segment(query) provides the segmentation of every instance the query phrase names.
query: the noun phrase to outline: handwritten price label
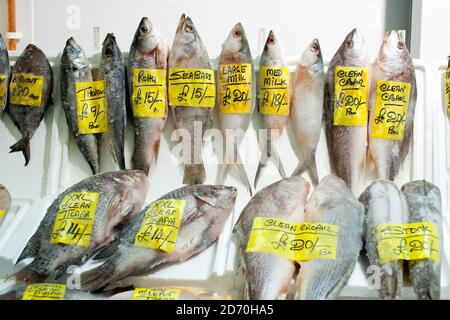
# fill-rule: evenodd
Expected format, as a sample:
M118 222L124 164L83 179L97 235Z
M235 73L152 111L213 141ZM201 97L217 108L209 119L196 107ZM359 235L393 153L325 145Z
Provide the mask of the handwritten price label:
M219 71L220 103L220 110L224 113L250 113L252 110L252 64L228 64L226 65L219 65Z
M368 81L368 72L367 68L353 67L336 67L335 72L335 98L334 121L334 126L365 126L367 123L367 103Z
M140 288L136 288L133 293L133 297L132 300L179 300L181 292L181 290L179 289L152 289Z
M6 106L7 98L7 77L4 75L0 74L0 109L2 109Z
M11 81L10 86L10 93L11 97L10 100L12 104L31 106L36 107L40 107L42 102L42 98L44 82L44 77L36 75L30 74L15 73Z
M53 244L66 244L74 246L89 247L91 234L94 221L94 219L99 198L99 193L95 192L76 192L65 195L59 206L59 209L53 229L50 242Z
M380 263L382 263L399 260L410 260L431 259L437 262L440 262L440 235L435 225L429 221L409 224L384 224L380 225L376 228L376 232L378 241L378 250L380 258Z
M450 66L446 71L446 87L445 92L447 108L448 113L450 113Z
M0 210L0 221L2 221L6 213L6 211L4 210Z
M406 83L389 81L378 81L377 88L377 94L375 112L372 128L372 137L374 138L403 141L406 120L409 103L410 91L410 84Z
M152 203L147 210L142 224L135 238L134 246L155 249L159 249L169 253L173 251L178 234L186 201L179 199L162 199Z
M210 69L193 69L171 68L169 71L169 102L171 106L205 107L214 107L216 96L214 70Z
M65 295L66 285L60 284L48 284L42 283L44 284L34 284L28 285L26 289L23 294L22 300L63 300Z
M288 69L284 67L262 67L260 70L260 89L259 102L260 111L262 114L283 115L289 115L289 101L290 97L289 90L289 86L290 74Z
M133 115L136 117L146 118L147 117L160 118L166 116L166 70L156 69L147 69L135 68L133 71L133 81L132 104Z
M78 130L79 134L89 134L102 133L107 131L107 106L105 84L105 80L98 80L100 81L88 82L77 82L76 85L77 109L78 121Z
M336 254L338 231L338 226L334 225L315 223L293 223L280 219L259 217L254 219L253 225L246 250L246 252L253 252L270 253L278 255L294 261L302 261L314 259L336 259Z

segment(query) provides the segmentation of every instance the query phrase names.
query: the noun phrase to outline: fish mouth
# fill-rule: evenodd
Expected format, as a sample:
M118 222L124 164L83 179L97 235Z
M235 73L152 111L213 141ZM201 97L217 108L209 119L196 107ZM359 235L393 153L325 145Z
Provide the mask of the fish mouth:
M139 25L139 29L140 33L146 34L147 33L151 30L149 28L150 21L147 17L143 17L140 22Z
M177 33L179 33L182 29L186 21L186 17L185 13L183 13L180 18L177 29Z

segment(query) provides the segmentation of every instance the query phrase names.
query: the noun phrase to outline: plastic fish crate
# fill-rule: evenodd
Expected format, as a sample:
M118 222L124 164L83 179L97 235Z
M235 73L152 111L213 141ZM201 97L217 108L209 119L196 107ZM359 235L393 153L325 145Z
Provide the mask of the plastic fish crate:
M47 55L53 67L55 78L54 103L31 141L31 161L29 167L23 167L23 154L8 154L8 148L21 136L7 114L0 124L0 162L2 166L0 182L7 186L13 196L13 206L0 230L0 278L10 274L19 268L14 263L28 240L37 228L47 208L57 195L71 185L91 175L90 170L68 129L60 95L60 54ZM410 180L425 179L439 185L443 196L444 246L442 264L442 298L450 298L448 242L449 234L447 200L450 196L447 185L450 181L450 152L446 148L450 133L450 128L441 101L432 101L433 97L443 97L439 84L433 77L439 78L442 69L430 67L420 60L415 60L418 90L413 145L396 182L399 187ZM238 297L243 282L235 277L236 248L231 231L239 215L251 197L233 172L225 183L239 188L235 209L218 241L211 247L197 256L183 263L177 264L143 277L137 277L124 280L123 284L131 283L141 286L173 285L202 287ZM150 189L146 204L170 191L182 186L183 167L178 158L171 150L176 143L170 139L174 124L169 116L162 138L158 163L150 178ZM255 109L251 124L239 150L250 180L253 181L261 152L259 147L256 129L261 128L261 118ZM377 291L367 288L364 268L359 262L340 298L348 299L367 298L377 298ZM279 152L287 174L293 173L298 161L291 143L293 137L289 122L279 142ZM215 152L218 142L206 137L203 152L207 178L205 184L215 184L217 180L217 156ZM329 173L329 164L324 132L322 132L316 156L320 178ZM263 187L280 179L275 166L268 165L254 193ZM129 167L133 146L133 128L129 122L125 150L126 162ZM101 151L101 171L117 170L103 145ZM289 69L294 72L299 57L288 57ZM89 55L91 64L95 68L99 62L99 55ZM411 288L406 289L405 298L415 298ZM214 128L218 128L217 111L215 111ZM14 52L11 58L12 62L18 57ZM211 61L216 69L217 61ZM255 68L260 64L256 59ZM447 159L445 167L443 159Z

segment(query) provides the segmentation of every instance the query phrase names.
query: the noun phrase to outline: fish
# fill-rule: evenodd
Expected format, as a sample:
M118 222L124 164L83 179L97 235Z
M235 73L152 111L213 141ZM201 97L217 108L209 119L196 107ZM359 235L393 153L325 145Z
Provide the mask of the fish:
M335 70L337 66L369 67L369 61L363 37L358 29L353 29L346 37L344 41L332 59L326 77L324 100L324 115L327 144L330 162L331 172L335 175L343 179L352 190L356 192L358 187L359 179L362 175L366 157L367 149L367 126L334 126L335 95Z
M179 290L180 294L178 300L210 300L215 297L212 295L215 293L205 289L190 287L179 287L163 286L165 287L151 288L146 289L157 289L155 290L164 289L172 289ZM109 298L109 300L133 300L134 290L130 290L128 291L122 292L114 295Z
M203 185L184 186L171 192L156 200L169 199L186 200L176 242L172 253L167 253L161 250L134 246L135 239L144 220L145 214L151 204L142 211L123 231L118 239L92 256L91 261L100 261L100 265L81 273L81 285L83 289L92 292L97 291L116 281L132 276L150 273L156 268L160 269L168 265L185 261L205 250L217 240L223 229L228 217L233 209L236 201L237 191L234 187Z
M11 80L17 74L31 74L39 76L43 76L44 80L42 91L42 95L41 104L37 107L25 105L17 104L10 102L7 110L13 122L22 134L22 138L16 143L10 147L10 153L17 152L23 152L26 167L30 161L31 156L30 149L30 141L48 110L53 103L53 71L44 53L36 45L29 44L19 57L15 64L11 74Z
M94 294L75 289L70 289L66 288L64 294L64 298L61 300L107 300L108 296L104 294ZM5 290L0 292L0 300L22 300L28 285L24 283L19 283L10 287Z
M135 34L130 50L127 67L128 77L128 89L131 94L133 91L133 70L136 68L142 68L167 70L168 49L156 25L145 16L140 22ZM159 118L149 117L137 117L130 113L134 130L134 149L132 157L132 168L144 171L148 176L151 166L156 164L158 157L162 132L165 126L168 112L168 99L164 99L165 112L164 116ZM134 102L130 100L130 106Z
M34 257L33 261L15 274L16 280L31 283L41 282L45 280L51 275L57 277L62 275L66 270L69 264L78 264L86 256L96 248L114 240L123 226L130 222L142 208L148 189L147 177L142 171L134 170L119 171L103 173L87 178L65 190L52 202L38 228L26 245L16 263L28 258ZM65 196L75 192L97 192L99 195L89 243L87 247L68 245L61 243L51 243L50 241L54 235L53 231L60 205Z
M405 196L408 204L409 216L408 223L425 222L430 222L434 224L439 232L441 253L441 260L443 251L442 204L441 193L438 187L424 180L419 181L412 181L402 186L401 190ZM421 260L412 260L408 261L409 276L417 298L421 300L440 300L440 284L441 264L430 259L423 259Z
M93 82L92 72L87 58L82 48L76 42L72 37L67 40L61 59L61 98L66 117L66 120L70 131L77 144L80 151L88 163L93 174L97 174L100 170L98 142L96 134L79 134L77 106L76 87L75 83L80 82Z
M10 63L9 58L8 49L5 42L3 38L0 33L0 77L1 75L0 82L0 117L7 106L8 98L8 92L9 94L8 88L10 76Z
M362 240L364 216L364 207L353 194L344 181L336 176L330 175L323 178L310 197L306 209L305 222L338 225L338 236L336 252L336 260L326 259L317 259L300 262L300 270L296 280L296 299L303 300L329 300L334 299L338 296L350 277L356 264L363 245Z
M107 130L102 136L114 161L122 171L126 168L125 161L124 151L126 127L126 75L125 66L120 49L113 34L108 33L103 43L102 52L98 77L99 80L105 80L108 121L108 126Z
M4 220L5 216L8 212L10 209L12 200L11 195L7 188L4 185L0 184L0 226Z
M292 127L296 140L296 146L299 150L299 163L292 175L300 175L307 170L313 185L317 185L319 180L315 156L317 147L320 137L322 127L325 77L322 54L320 44L318 39L314 39L308 46L303 53L296 70L292 78L292 90L291 97L290 116Z
M378 249L378 242L376 230L379 225L386 224L402 224L407 223L408 217L408 208L404 194L398 188L393 182L382 180L375 181L360 195L359 200L365 207L364 240L365 244L364 246L371 266L378 266L380 271L380 283L379 294L382 299L400 299L402 294L403 280L403 261L394 261L381 264Z
M232 167L236 168L239 174L240 180L244 184L251 195L252 191L251 185L244 166L239 154L239 147L249 126L254 108L254 86L252 82L251 92L249 93L250 101L246 102L250 104L250 112L246 113L223 113L220 108L218 113L219 123L223 136L226 160L224 164L220 165L219 172L219 184L223 184L228 174ZM252 70L251 75L254 80L253 61L247 37L244 29L241 23L237 23L232 29L222 46L222 50L219 59L219 73L223 65L234 64L250 64ZM220 84L219 82L217 92L220 92ZM219 94L217 99L220 100ZM220 104L221 100L216 103ZM228 138L232 139L231 143Z
M390 31L385 34L384 40L381 46L378 56L372 66L370 75L371 81L369 96L369 138L368 159L375 165L376 171L376 178L381 179L394 180L398 173L401 165L404 161L409 151L412 137L415 109L417 98L416 76L413 61L407 48L404 40L398 31ZM406 83L410 83L410 91L408 109L402 120L404 123L404 136L402 141L372 138L372 129L374 122L378 116L375 111L377 96L377 85L380 80L386 80Z
M201 184L205 181L206 175L201 153L203 142L203 138L206 131L212 127L213 121L213 108L176 106L171 106L174 123L176 129L186 131L190 134L190 155L189 159L185 159L184 170L183 184ZM183 14L180 19L177 30L169 56L169 68L192 68L209 69L211 68L207 51L191 19ZM201 129L201 135L197 134Z
M239 244L238 272L242 272L245 276L245 298L251 300L271 300L284 298L287 294L288 289L293 276L296 271L296 266L294 262L280 256L271 253L245 252L248 243L254 220L257 217L276 217L294 223L303 222L305 217L305 208L309 192L310 184L300 176L293 176L272 184L262 189L257 193L253 197L244 208L235 227L234 232Z

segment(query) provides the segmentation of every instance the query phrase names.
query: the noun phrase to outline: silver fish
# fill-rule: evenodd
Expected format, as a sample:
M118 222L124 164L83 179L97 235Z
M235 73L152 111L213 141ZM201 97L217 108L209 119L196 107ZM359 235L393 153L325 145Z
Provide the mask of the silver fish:
M317 185L319 181L315 156L316 151L319 140L322 127L325 78L321 49L318 39L314 39L308 46L304 52L292 80L292 91L290 113L290 117L292 121L292 125L299 151L299 163L292 175L300 175L305 171L307 171L314 185Z
M3 221L11 206L12 199L10 194L8 190L4 185L0 184L0 211L3 211L3 213L1 217L0 218L0 225L1 225Z
M63 275L68 264L74 262L79 263L81 258L97 247L113 240L118 234L118 227L132 220L142 207L148 190L147 178L142 171L132 170L123 170L125 171L109 172L95 175L80 182L67 189L56 198L48 209L46 214L35 233L28 242L22 253L18 259L17 263L29 257L35 258L31 263L15 274L16 280L31 283L45 280L50 275ZM98 192L99 196L92 229L90 236L90 242L88 248L62 244L52 244L50 241L52 237L55 220L59 211L59 206L65 195L80 191Z
M364 231L365 247L369 261L371 266L380 266L380 283L379 294L382 299L397 299L401 298L403 282L403 261L398 261L388 262L381 264L378 249L378 243L376 229L380 224L402 224L407 223L408 215L408 210L406 200L404 196L400 191L395 184L389 181L377 180L372 183L359 197L360 202L365 206L366 213Z
M127 69L128 73L128 87L130 94L130 99L132 99L131 93L133 92L133 70L137 68L158 69L167 70L168 49L163 40L158 29L148 18L144 17L141 21L135 34L130 50ZM131 111L133 125L135 134L134 150L132 158L132 168L142 170L148 175L151 166L156 164L159 152L162 131L166 122L168 106L168 99L164 101L166 111L164 117L159 118L147 117L135 117ZM130 101L131 106L134 101Z
M366 156L367 142L367 126L334 126L335 94L335 70L337 66L368 67L369 62L363 37L357 29L355 29L347 35L344 41L332 59L329 67L326 79L324 99L324 114L327 142L332 173L343 179L352 190L356 192L358 187L359 179L362 173Z
M372 66L370 75L371 81L369 97L369 146L369 158L375 165L378 179L394 180L398 172L400 167L408 153L412 137L413 125L417 95L415 72L412 58L401 35L398 31L389 31L386 34L378 56ZM372 138L372 127L375 120L379 115L375 113L375 109L377 97L377 85L379 80L386 80L406 83L410 83L410 92L408 109L406 114L403 119L405 127L404 136L402 141Z
M12 120L21 133L23 138L10 147L10 153L17 152L22 152L25 158L25 165L28 165L30 158L30 140L36 131L50 106L52 105L53 85L53 72L49 62L43 52L33 44L29 44L25 49L16 62L11 75L11 80L17 73L26 74L32 74L45 77L43 86L41 103L39 107L31 107L27 105L14 104L10 102L7 110Z
M109 33L104 40L103 45L98 78L105 81L107 105L108 123L108 129L103 135L103 139L106 141L109 151L113 158L114 162L118 165L121 170L125 170L125 161L124 150L126 126L126 81L125 66L123 61L121 52L116 42L114 35Z
M237 169L242 183L246 186L250 194L252 193L251 186L246 171L239 154L239 148L245 133L248 129L254 108L254 87L252 83L252 92L250 92L251 99L247 103L251 104L250 113L223 113L219 107L219 122L223 137L226 154L225 164L220 165L219 175L220 179L218 184L223 184L227 175L233 166ZM225 41L222 45L222 50L219 59L219 73L223 65L232 64L250 64L252 69L252 79L254 80L253 60L245 31L241 23L237 23L233 28ZM217 92L220 92L220 84L219 82ZM230 142L227 138L234 139ZM222 102L218 100L218 105ZM219 94L217 99L220 100Z
M298 222L304 222L305 208L310 186L301 176L294 176L277 182L262 189L251 199L242 212L235 228L235 232L239 241L239 272L243 271L246 279L245 290L245 295L247 299L254 300L271 300L285 297L287 293L289 286L296 269L294 262L274 254L267 253L245 252L247 246L255 217L274 217L297 223Z
M324 259L317 259L301 262L296 284L297 288L296 298L302 300L317 300L334 299L338 296L350 277L356 264L363 245L362 240L364 213L364 207L353 194L344 181L337 177L329 175L323 178L312 194L307 204L305 221L311 223L321 223L337 225L339 229L337 244L336 260Z
M0 97L0 116L4 110L8 101L8 95L9 91L8 88L10 76L10 64L8 52L8 49L4 40L0 33L0 76L6 77L4 79L0 79L0 93L2 94Z
M440 238L441 258L442 260L443 249L442 208L441 193L438 187L423 180L421 181L414 181L403 185L401 189L405 196L408 204L409 212L409 223L422 222L431 222L437 227ZM440 284L441 264L429 259L422 259L424 260L409 261L408 265L409 269L409 276L415 291L417 298L421 300L436 300L440 299Z
M143 210L124 230L119 238L93 257L93 260L105 259L101 265L81 274L82 287L90 291L95 291L104 287L113 282L132 276L151 272L157 267L163 267L171 263L182 262L203 251L216 241L223 229L225 223L235 204L237 193L236 189L232 187L200 185L182 187L165 195L159 199L178 199L186 201L174 251L167 253L161 250L138 247L134 245L136 235L140 229L148 207Z
M66 119L69 129L77 144L82 154L87 161L93 174L98 174L100 169L99 160L99 154L97 136L96 134L79 134L76 91L76 82L92 82L93 79L89 62L82 48L76 42L73 38L69 38L64 49L61 60L61 97Z
M279 138L282 134L289 115L282 115L262 114L263 128L267 130L267 137L263 147L262 155L260 159L255 177L254 186L256 188L264 167L267 165L268 161L272 161L276 165L281 177L285 179L286 175L277 148ZM282 67L286 66L283 50L279 41L274 32L271 30L266 41L265 46L260 61L260 68L265 67Z
M190 158L186 159L183 184L199 184L204 182L205 178L205 170L201 154L203 142L203 137L207 129L211 128L213 123L213 108L175 106L171 106L171 108L176 129L183 129L190 133ZM210 69L209 57L205 47L191 19L183 14L181 17L170 53L169 58L169 68L193 68ZM201 131L201 136L196 132Z

